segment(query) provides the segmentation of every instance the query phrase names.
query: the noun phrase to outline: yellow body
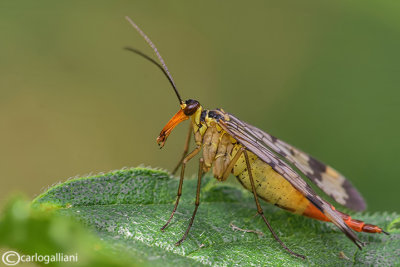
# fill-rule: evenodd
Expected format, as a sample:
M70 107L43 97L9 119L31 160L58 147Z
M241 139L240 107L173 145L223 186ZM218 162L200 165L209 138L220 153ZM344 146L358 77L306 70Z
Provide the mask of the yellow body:
M270 203L297 214L303 214L310 202L283 177L272 169L273 168L261 160L255 155L252 152L248 151L249 159L256 190L258 196L264 200ZM247 189L251 191L251 185L244 155L242 155L236 163L232 171L233 175L235 175L240 183ZM236 145L233 150L233 156L240 149L240 145Z
M218 125L215 119L206 116L203 122L200 120L201 108L191 118L195 137L196 145L203 145L204 171L208 171L213 166L213 174L215 178L222 181L226 179L223 175L224 171L242 146L231 136ZM251 170L255 184L257 195L264 200L282 208L297 214L302 214L306 210L310 203L308 199L296 189L283 177L272 169L268 164L264 162L251 152L247 151L250 160ZM242 154L233 167L232 172L243 186L250 191L252 190L244 154Z

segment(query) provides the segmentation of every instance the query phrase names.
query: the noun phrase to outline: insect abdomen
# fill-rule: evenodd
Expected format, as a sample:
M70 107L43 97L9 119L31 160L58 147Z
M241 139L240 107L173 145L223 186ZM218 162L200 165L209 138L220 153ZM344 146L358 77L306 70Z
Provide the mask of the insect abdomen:
M257 193L259 197L268 202L293 213L306 216L315 219L323 221L331 221L317 208L301 193L295 188L283 177L272 169L273 168L261 160L255 155L252 152L248 151L251 169ZM343 219L344 221L349 227L358 232L381 233L382 229L377 226L365 223L361 221L353 219L348 215L338 211L336 211ZM244 156L242 155L234 166L233 173L244 187L251 191L251 186L246 165ZM234 155L240 147L239 145L235 145L232 154ZM335 209L332 205L332 209L335 210Z
M308 199L307 199L284 178L276 172L268 165L251 152L248 151L252 174L254 179L257 195L264 200L284 209L285 209L297 214L303 214L304 211L310 203ZM251 191L251 185L245 161L244 155L242 155L234 166L233 173L245 188ZM240 147L236 145L232 154L234 155Z

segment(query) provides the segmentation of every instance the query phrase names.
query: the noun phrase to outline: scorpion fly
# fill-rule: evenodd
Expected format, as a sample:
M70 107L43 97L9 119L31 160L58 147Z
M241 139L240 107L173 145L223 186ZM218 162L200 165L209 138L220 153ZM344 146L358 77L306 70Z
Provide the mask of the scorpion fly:
M165 229L171 221L177 208L181 196L186 164L196 155L202 152L199 162L195 208L185 233L175 245L180 245L186 238L193 223L200 201L200 191L202 175L212 169L213 175L218 181L225 181L228 177L232 173L242 185L253 194L257 210L273 236L287 252L297 257L305 259L305 256L295 253L282 242L272 228L264 214L259 201L261 199L290 212L323 221L332 222L360 249L365 245L354 232L381 233L389 234L380 227L357 220L335 209L333 205L320 197L303 179L301 175L305 176L323 191L338 203L348 208L358 211L364 210L366 206L365 202L360 194L344 176L331 167L312 157L306 153L243 121L222 109L207 110L196 100L190 99L183 101L163 59L150 38L127 16L128 21L145 40L152 49L161 64L134 48L125 48L144 57L160 68L168 79L179 101L180 109L167 123L157 138L157 142L162 149L171 132L178 124L186 120L190 120L190 127L183 155L173 173L181 166L180 178L177 195L173 210L169 218L161 230ZM193 132L196 146L193 151L187 154L192 132Z

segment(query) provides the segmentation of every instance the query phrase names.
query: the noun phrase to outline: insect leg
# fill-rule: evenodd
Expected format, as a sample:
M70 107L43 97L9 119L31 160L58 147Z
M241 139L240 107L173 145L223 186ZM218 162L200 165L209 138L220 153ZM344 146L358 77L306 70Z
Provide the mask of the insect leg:
M224 181L225 181L230 174L233 168L240 157L245 149L243 147L239 149L236 154L233 158L229 163L222 176L221 180Z
M175 168L173 169L172 174L174 175L178 169L179 167L182 163L188 151L191 137L192 133L192 123L189 123L189 130L186 139L183 153L181 158Z
M177 195L177 197L174 208L172 212L170 217L166 223L161 229L162 232L168 225L171 221L173 217L179 203L180 197L182 193L182 187L184 176L185 167L187 162L195 156L201 149L201 145L197 145L197 147L183 159L182 164L180 178L178 190Z
M274 231L266 218L263 213L263 211L259 202L255 187L254 181L252 176L251 167L249 160L249 158L246 150L242 150L244 154L250 181L251 183L252 190L257 207L258 212L261 216L275 239L277 241L281 244L281 246L291 254L295 256L300 258L305 259L306 257L300 254L298 254L289 249L279 238Z
M198 207L200 203L200 196L201 180L204 173L203 171L204 159L200 157L199 161L198 180L197 184L196 199L195 204L195 208L190 221L187 229L184 235L183 236L175 245L178 246L185 240L192 226L195 216L197 212Z

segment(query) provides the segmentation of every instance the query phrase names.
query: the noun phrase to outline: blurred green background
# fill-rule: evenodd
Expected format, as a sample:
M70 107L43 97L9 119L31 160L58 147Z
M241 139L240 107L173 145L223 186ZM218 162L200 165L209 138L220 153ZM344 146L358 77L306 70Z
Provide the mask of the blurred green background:
M131 16L154 41L167 63L183 98L195 98L207 108L221 107L242 119L304 150L333 166L347 176L366 198L370 211L399 211L400 166L399 162L400 66L400 2L396 1L248 1L94 1L17 1L1 0L0 5L0 196L3 201L12 191L22 191L33 197L49 186L73 176L112 170L142 164L171 170L181 154L187 126L183 124L175 130L161 151L154 141L161 129L178 109L177 100L166 79L156 67L140 57L121 48L128 45L152 55L152 51L124 19L125 14ZM189 172L194 173L198 162L193 162Z

